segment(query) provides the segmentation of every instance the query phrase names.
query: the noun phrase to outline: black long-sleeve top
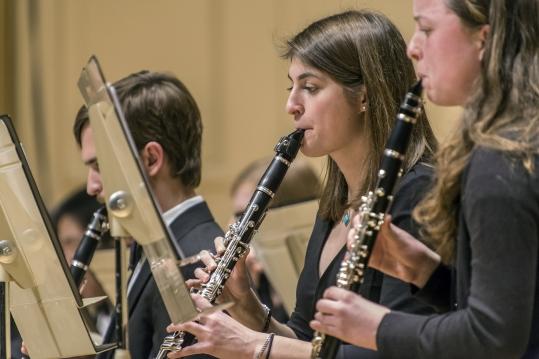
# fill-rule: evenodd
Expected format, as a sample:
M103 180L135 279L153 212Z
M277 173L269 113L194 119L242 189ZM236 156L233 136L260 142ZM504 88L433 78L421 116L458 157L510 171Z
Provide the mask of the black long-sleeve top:
M299 340L310 341L313 336L313 331L309 326L309 321L314 318L316 301L323 295L325 289L335 284L337 274L346 251L344 246L322 275L319 274L319 262L322 249L334 224L317 217L308 245L304 266L298 282L296 297L296 306L287 324L295 333ZM390 308L412 313L425 314L434 313L433 309L412 295L410 285L368 267L366 271L360 293L367 298L373 299ZM396 190L393 203L390 212L393 217L393 223L403 229L412 233L417 233L417 227L412 220L411 213L414 207L422 197L431 182L432 169L422 164L417 164L403 176ZM349 345L341 345L337 358L379 358L378 353Z
M440 266L420 293L423 298L428 298L439 307L452 310L442 315L423 316L398 312L388 313L382 320L377 336L377 343L380 354L388 358L521 358L539 358L539 182L539 159L535 159L534 173L529 174L520 160L512 159L506 154L496 150L477 148L472 154L469 164L461 179L461 189L458 217L456 261L453 270Z

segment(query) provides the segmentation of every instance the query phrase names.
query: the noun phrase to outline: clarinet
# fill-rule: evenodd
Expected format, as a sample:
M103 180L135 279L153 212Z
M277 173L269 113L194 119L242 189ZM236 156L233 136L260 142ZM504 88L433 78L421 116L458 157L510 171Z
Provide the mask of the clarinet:
M287 136L281 138L275 147L276 154L269 166L260 180L241 218L230 226L225 236L225 243L226 249L218 261L217 267L210 277L209 281L203 285L199 294L213 304L222 292L226 281L236 263L245 253L253 236L262 222L268 207L292 162L299 151L305 130L297 130ZM177 351L193 343L195 339L191 334L184 332L176 332L165 337L165 338L155 359L164 359L169 351Z
M375 189L361 198L361 203L358 211L359 219L359 224L354 227L353 243L341 265L336 282L337 287L346 289L358 293L361 285L377 235L384 220L386 212L393 198L392 194L398 178L402 172L402 164L411 136L413 128L422 110L421 91L422 93L421 79L408 92L397 114L395 126L391 133L385 149L383 155ZM312 345L311 359L332 359L336 357L340 342L337 338L326 335L317 331L313 336Z
M99 242L104 234L108 231L108 224L107 219L106 208L104 205L94 212L93 217L86 230L75 252L71 265L70 270L76 286L79 287L87 271Z

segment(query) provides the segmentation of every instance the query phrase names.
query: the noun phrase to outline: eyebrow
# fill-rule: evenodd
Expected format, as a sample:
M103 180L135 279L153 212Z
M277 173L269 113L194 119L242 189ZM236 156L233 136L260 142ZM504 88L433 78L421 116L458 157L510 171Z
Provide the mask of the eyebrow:
M433 18L431 14L419 14L412 17L415 22L425 22L429 24L435 24L436 22Z
M304 72L298 76L298 80L301 80L310 77L314 77L320 79L320 76L317 75L311 72ZM290 80L293 81L289 73L288 75L287 75Z
M84 160L84 164L87 166L90 166L97 163L97 158L95 157L92 158L85 161Z

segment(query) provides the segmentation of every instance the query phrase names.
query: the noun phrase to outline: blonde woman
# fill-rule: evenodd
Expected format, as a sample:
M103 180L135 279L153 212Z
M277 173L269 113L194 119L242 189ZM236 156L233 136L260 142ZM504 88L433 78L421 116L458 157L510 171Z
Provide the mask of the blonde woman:
M311 327L360 346L378 351L383 358L539 358L539 46L539 0L414 0L416 31L408 47L409 56L417 61L417 71L422 78L428 98L440 105L459 105L465 108L459 128L442 148L437 157L436 184L415 212L415 218L424 225L423 239L437 251L432 251L405 232L386 222L378 239L369 265L421 288L417 294L447 313L435 316L421 316L399 312L371 302L357 295L332 287L317 304L317 313Z

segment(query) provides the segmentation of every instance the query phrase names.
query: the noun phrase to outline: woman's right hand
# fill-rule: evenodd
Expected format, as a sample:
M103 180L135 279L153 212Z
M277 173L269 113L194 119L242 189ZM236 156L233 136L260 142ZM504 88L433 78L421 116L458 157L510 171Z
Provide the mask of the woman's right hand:
M167 327L167 332L185 331L194 335L197 339L196 343L181 349L180 351L174 351L168 354L168 358L182 358L187 356L203 354L209 354L224 359L235 358L253 358L256 351L261 347L266 335L254 331L242 325L229 316L220 311L209 314L202 314L198 321L187 322L180 324L172 324ZM193 300L197 308L203 312L213 306L207 300L199 295L192 295Z
M245 262L249 250L238 260L225 284L223 292L217 301L218 303L233 302L238 306L242 307L244 303L251 299L251 290ZM200 258L205 267L196 268L194 272L196 279L187 281L188 286L193 287L197 287L206 282L210 279L211 274L217 267L216 257L207 251L200 252ZM221 257L226 248L222 237L218 237L214 240L217 257Z
M391 223L391 216L387 215L377 237L369 262L369 266L379 270L387 274L413 284L420 288L423 287L441 261L440 256L410 234ZM350 248L356 231L352 228L349 232L348 239L348 248ZM354 228L359 222L359 216L356 215L353 220Z

